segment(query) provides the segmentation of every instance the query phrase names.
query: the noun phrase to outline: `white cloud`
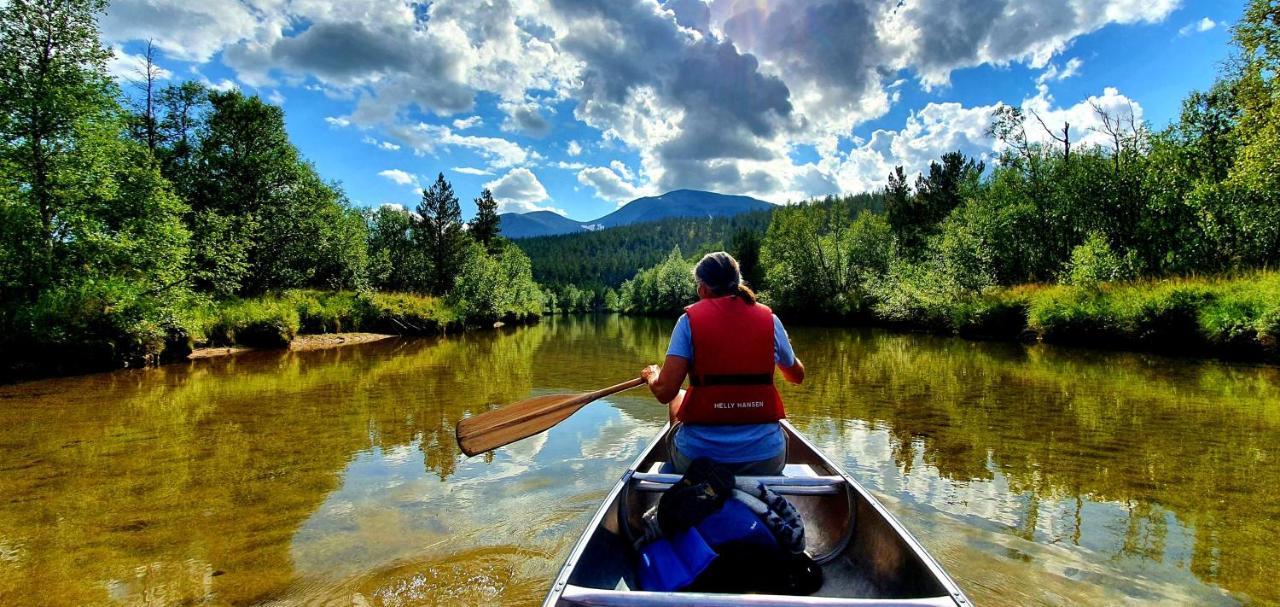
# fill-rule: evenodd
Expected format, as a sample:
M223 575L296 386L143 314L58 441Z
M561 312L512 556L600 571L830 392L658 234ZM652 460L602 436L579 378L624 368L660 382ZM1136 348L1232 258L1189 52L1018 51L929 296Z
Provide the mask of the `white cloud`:
M146 60L143 55L128 54L121 46L115 46L111 49L113 54L107 65L109 73L122 85L133 82L141 82L145 80L145 70ZM153 63L153 74L156 80L167 80L172 78L172 72Z
M1081 61L1060 56L1077 38L1111 24L1154 23L1168 18L1180 0L912 0L906 3L811 0L801 3L746 2L739 0L444 0L411 3L376 0L115 0L101 22L104 41L111 45L152 38L168 58L202 63L218 57L234 76L214 86L244 86L277 91L286 86L311 89L351 106L346 116L325 118L332 128L358 127L380 142L406 146L418 154L465 153L449 164L474 164L474 154L495 174L537 164L542 156L506 138L464 135L483 123L474 109L479 98L506 113L502 128L536 136L548 134L556 108L572 107L572 118L599 131L601 147L629 151L628 165L597 167L587 175L597 192L650 191L690 187L754 194L773 201L858 186L881 156L861 149L869 145L932 149L907 131L914 128L978 148L976 109L937 103L917 110L901 131L884 131L846 153L853 127L886 114L901 98L907 73L923 90L944 87L953 71L975 66L1020 63L1041 71L1038 83L1047 84L1079 74ZM803 144L819 150L819 162L793 163L790 152ZM1207 17L1184 28L1189 33L1218 26ZM576 139L564 147L571 159L584 151ZM579 163L561 162L549 166L585 172ZM951 129L935 123L952 115L960 122Z
M549 199L548 193L545 188L533 173L525 168L519 167L511 170L500 178L487 183L483 186L490 190L495 198L499 203L499 212L515 212L522 213L543 210L549 210L562 214L566 214L561 209L535 204Z
M1178 30L1179 36L1188 36L1192 34L1205 32L1213 29L1220 25L1206 16L1198 21L1190 23Z
M471 167L455 167L450 170L458 173L470 175L483 176L490 176L494 174L490 171Z
M419 182L417 176L402 170L396 169L388 169L379 172L378 175L387 179L399 185L405 186L412 185L416 186Z
M575 171L581 170L587 166L585 163L575 162L558 161L550 165L550 166L561 169Z
M460 131L479 126L483 124L482 118L478 115L474 115L466 118L455 119L452 123L454 128Z
M267 100L271 103L278 106L282 106L286 101L286 97L278 90L273 90L267 95Z
M371 136L365 136L362 140L363 143L374 146L385 151L389 151L393 152L401 149L400 145L387 141L383 141Z
M592 167L580 171L577 176L579 183L594 188L596 197L620 205L643 195L640 189L628 182L620 175L611 168L603 167Z
M459 135L447 126L420 123L414 126L395 126L387 129L392 136L406 143L419 154L428 154L436 152L438 148L461 148L469 150L485 158L491 169L502 169L523 165L542 158L537 152L528 150L513 142L499 137L491 137Z
M1052 81L1061 81L1079 75L1083 62L1078 58L1071 58L1061 69L1056 64L1050 63L1046 69L1037 77L1037 84L1042 85Z
M889 172L897 165L903 166L908 175L915 175L927 169L930 162L938 160L944 153L957 150L990 163L999 145L985 133L997 105L966 107L956 103L931 103L910 116L899 131L876 130L867 141L844 154L827 155L818 165L836 177L842 192L872 191L883 188ZM1094 103L1113 115L1128 119L1130 113L1139 124L1143 116L1141 106L1110 86L1100 95L1092 96L1067 108L1057 107L1047 88L1042 86L1036 96L1021 101L1021 107L1027 114L1026 132L1031 142L1050 143L1050 137L1030 113L1035 112L1050 129L1060 129L1065 122L1071 124L1073 146L1107 145L1108 137L1099 130L1102 125L1093 108Z

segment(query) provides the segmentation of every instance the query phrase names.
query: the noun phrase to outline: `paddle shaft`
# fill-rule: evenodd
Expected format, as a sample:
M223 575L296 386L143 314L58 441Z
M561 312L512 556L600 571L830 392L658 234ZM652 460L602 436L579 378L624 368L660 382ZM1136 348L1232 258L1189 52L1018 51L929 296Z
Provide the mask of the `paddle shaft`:
M645 384L644 379L640 377L599 390L579 395L566 395L560 398L553 396L537 397L462 420L457 424L456 433L458 443L463 452L469 456L491 450L549 429L583 406L598 399Z

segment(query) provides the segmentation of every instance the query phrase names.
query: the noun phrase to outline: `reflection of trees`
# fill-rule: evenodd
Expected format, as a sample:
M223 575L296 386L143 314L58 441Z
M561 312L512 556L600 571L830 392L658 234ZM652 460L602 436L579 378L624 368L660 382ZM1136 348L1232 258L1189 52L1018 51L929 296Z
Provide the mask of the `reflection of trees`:
M245 604L274 598L294 581L289 547L295 531L338 486L355 453L418 443L426 468L444 480L455 470L454 424L462 417L527 396L532 388L583 391L622 381L646 362L661 360L673 320L606 317L556 317L524 328L432 339L397 340L309 353L257 353L159 369L79 377L0 388L0 587L0 604L138 602L194 603L212 595L217 602ZM810 378L801 389L783 388L790 415L807 431L843 438L844 420L861 420L894 436L896 464L905 471L917 460L958 483L991 479L997 471L1028 498L1018 514L1018 535L1032 539L1050 501L1076 503L1071 542L1091 525L1085 501L1120 505L1129 516L1119 535L1116 557L1162 559L1172 541L1170 512L1195 535L1189 566L1196 576L1261 601L1280 600L1267 575L1270 539L1280 533L1280 504L1271 485L1280 475L1274 447L1280 437L1280 369L1174 362L1146 357L851 331L792 328L798 354L809 364Z
M247 604L271 598L292 580L289 547L295 530L337 486L354 453L375 446L387 448L420 440L426 466L444 478L452 472L457 457L453 426L466 412L520 397L530 391L534 354L547 333L545 327L427 340L403 340L309 353L257 353L187 365L35 383L0 389L0 440L8 459L0 470L0 495L15 497L0 501L0 604L20 604L39 599L52 604L102 603L110 597L128 597L129 602L159 599L167 604L201 601L211 595L219 602Z
M907 473L917 453L943 477L959 482L990 479L995 469L1008 478L1012 490L1029 494L1019 535L1032 537L1042 500L1085 496L1091 500L1123 504L1129 514L1118 555L1163 559L1168 532L1165 512L1171 512L1196 535L1189 568L1200 578L1264 601L1280 599L1262 565L1269 562L1271 540L1280 532L1280 505L1273 485L1280 475L1275 446L1280 440L1280 369L1189 363L1138 355L1104 354L1010 344L986 344L914 335L889 337L875 332L792 331L798 352L811 366L805 388L784 390L790 415L798 419L861 419L887 429L895 439L895 462Z

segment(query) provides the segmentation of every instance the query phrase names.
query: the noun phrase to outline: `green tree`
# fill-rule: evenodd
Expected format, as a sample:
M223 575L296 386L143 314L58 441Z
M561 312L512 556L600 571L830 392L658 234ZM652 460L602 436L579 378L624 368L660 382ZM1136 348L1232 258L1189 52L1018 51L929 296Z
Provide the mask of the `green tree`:
M402 208L383 206L375 210L366 212L369 238L368 242L371 280L373 285L380 289L396 291L411 291L419 286L423 270L422 253L415 247L412 238L413 216Z
M199 132L204 125L210 107L208 90L200 83L193 81L163 87L158 94L158 118L159 146L155 152L161 164L162 173L173 183L175 191L185 199L191 199L193 192L193 168L200 138Z
M486 187L475 201L477 212L469 225L469 232L473 238L491 252L497 251L498 246L497 240L500 233L500 221L497 211L497 203L494 199L490 190Z
M61 1L13 0L0 9L0 120L0 133L3 137L3 166L8 189L23 209L14 209L9 219L34 220L33 235L19 243L31 246L16 255L27 258L18 281L31 295L60 275L60 249L77 246L68 239L83 211L75 207L93 192L73 192L79 188L98 189L94 173L106 159L96 150L85 147L87 140L105 138L118 129L119 113L114 86L106 75L106 63L112 54L100 44L95 17L106 8L105 0Z
M760 251L762 243L761 234L755 230L741 229L735 232L729 246L730 252L739 263L741 273L745 282L754 289L759 289L763 287L763 269L760 262Z
M428 262L422 288L429 293L439 295L447 293L451 289L465 259L468 238L462 228L460 205L451 187L440 172L437 179L423 194L423 198L417 208L418 220L414 225L415 242Z
M196 232L196 268L200 286L219 294L259 294L267 291L307 286L326 288L357 288L366 284L367 254L365 224L336 185L323 182L312 166L302 160L285 131L283 110L234 90L209 93L209 108L191 177L191 202L197 223L214 229ZM195 89L180 89L174 94L183 99L197 98Z

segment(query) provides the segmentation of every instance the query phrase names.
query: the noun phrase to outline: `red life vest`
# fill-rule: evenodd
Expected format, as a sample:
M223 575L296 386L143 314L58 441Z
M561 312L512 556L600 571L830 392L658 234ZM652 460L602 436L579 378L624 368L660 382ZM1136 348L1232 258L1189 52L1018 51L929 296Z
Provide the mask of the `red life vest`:
M775 363L774 325L771 309L762 304L749 304L734 295L700 301L686 308L693 344L693 359L690 363L690 385L677 416L679 421L692 424L750 424L774 422L786 417L782 402L773 382Z

